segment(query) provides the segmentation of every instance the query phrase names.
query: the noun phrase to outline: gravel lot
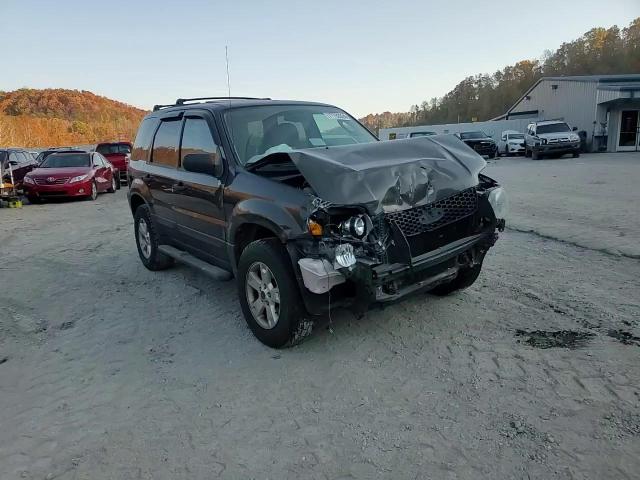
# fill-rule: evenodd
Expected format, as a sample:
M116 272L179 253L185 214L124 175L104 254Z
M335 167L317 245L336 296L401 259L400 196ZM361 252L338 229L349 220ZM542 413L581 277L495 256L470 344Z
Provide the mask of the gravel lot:
M335 311L330 327L316 331L307 342L290 350L269 350L254 339L241 316L233 282L217 283L184 267L153 273L144 269L137 257L125 191L101 195L96 202L69 202L0 210L1 279L0 300L0 479L348 479L373 478L406 479L625 479L640 478L640 192L640 154L600 155L552 160L498 159L486 171L507 185L512 204L511 226L488 256L481 278L471 289L446 299L423 295L356 319L345 311Z

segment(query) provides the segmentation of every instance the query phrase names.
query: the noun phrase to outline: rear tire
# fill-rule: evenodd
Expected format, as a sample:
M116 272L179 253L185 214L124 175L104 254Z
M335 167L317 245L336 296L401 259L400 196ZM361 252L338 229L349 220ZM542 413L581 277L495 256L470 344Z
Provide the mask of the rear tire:
M264 344L273 348L281 348L296 345L311 333L313 323L305 318L307 313L302 302L297 282L289 256L277 239L262 239L253 242L244 249L238 262L237 283L239 299L246 322L256 337Z
M163 254L158 251L159 241L159 236L152 221L148 205L141 205L136 210L134 216L134 232L139 255L144 266L151 271L156 271L168 268L174 264L173 259Z
M439 296L445 296L460 290L470 287L477 279L481 271L482 263L469 268L459 271L457 276L452 281L438 286L429 292Z

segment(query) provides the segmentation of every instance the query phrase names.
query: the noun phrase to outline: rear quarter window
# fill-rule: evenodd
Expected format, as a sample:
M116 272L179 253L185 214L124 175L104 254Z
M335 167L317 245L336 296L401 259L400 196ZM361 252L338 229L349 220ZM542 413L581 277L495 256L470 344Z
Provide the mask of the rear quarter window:
M131 155L132 160L137 160L148 161L154 134L158 121L156 118L146 118L141 124L138 130Z

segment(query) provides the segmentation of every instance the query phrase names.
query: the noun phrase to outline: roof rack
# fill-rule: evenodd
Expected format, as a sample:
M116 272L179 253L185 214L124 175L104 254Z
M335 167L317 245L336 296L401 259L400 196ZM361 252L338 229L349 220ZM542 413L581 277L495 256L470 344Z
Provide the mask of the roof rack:
M178 98L174 104L158 105L154 105L153 111L157 111L161 109L179 105L184 105L188 102L212 100L271 100L271 98L263 97L264 98L252 97L241 97L223 96L218 97L206 97L184 98Z
M271 100L271 98L244 97L218 96L220 97L207 97L185 98L178 98L176 101L176 105L182 105L190 101L213 100L224 100L228 99L249 100Z

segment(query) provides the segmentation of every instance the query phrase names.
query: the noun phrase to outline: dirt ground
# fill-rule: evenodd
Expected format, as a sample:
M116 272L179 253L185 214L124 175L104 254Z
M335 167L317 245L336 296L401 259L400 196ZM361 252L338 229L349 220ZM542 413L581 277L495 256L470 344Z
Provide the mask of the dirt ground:
M519 231L507 230L487 258L480 280L469 290L445 299L422 295L356 319L347 312L335 311L329 328L320 329L298 348L273 351L254 339L241 316L233 282L217 283L185 267L155 273L145 270L137 257L125 192L101 195L96 202L69 202L0 210L0 479L372 479L640 479L640 261L635 256L639 247L640 154L592 155L554 160L499 159L486 171L504 183L510 192L512 212L509 220Z

